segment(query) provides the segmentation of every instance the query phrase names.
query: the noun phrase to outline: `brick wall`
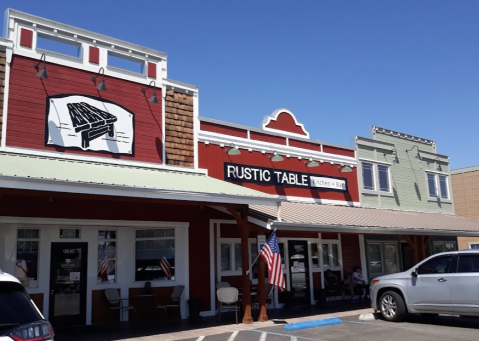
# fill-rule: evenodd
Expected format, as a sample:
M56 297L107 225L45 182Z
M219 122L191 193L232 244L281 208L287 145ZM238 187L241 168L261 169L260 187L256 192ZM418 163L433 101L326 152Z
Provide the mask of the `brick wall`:
M193 106L193 96L176 92L172 90L167 90L165 104L165 134L166 164L183 166L188 167L194 167L194 159Z

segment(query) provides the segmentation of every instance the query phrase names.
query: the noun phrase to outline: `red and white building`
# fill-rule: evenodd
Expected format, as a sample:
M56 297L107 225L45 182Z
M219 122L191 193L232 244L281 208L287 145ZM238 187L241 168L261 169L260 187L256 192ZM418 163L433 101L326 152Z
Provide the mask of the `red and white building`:
M7 10L5 39L0 39L0 78L4 83L0 97L0 268L17 276L48 319L55 325L95 324L114 319L138 319L142 310L155 303L167 302L175 285L185 285L185 291L181 299L181 317L188 317L188 299L200 300L202 316L216 314L215 283L225 281L249 293L251 283L262 283L267 275L261 260L247 273L258 253L258 247L275 228L282 256L287 292L275 295L276 307L286 304L314 304L318 298L318 290L324 287L322 272L329 268L343 278L357 265L368 268L363 235L426 235L431 231L423 224L410 228L408 215L361 208L355 148L313 140L296 115L285 108L276 110L263 121L261 129L200 117L198 111L199 87L168 79L165 53L13 10ZM120 315L111 310L104 293L105 288L116 288L138 310ZM250 296L244 294L244 322L252 322ZM259 285L260 320L266 320L263 288ZM478 234L477 223L464 224L461 233ZM154 298L144 299L144 286L150 281ZM159 264L166 261L172 267L170 277Z

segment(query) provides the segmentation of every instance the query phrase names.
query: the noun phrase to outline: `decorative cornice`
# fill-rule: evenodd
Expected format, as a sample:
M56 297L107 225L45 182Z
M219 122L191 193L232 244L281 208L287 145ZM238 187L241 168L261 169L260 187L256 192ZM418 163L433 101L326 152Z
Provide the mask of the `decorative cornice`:
M375 126L373 126L373 133L376 133L375 132L393 136L420 143L426 144L431 146L435 145L435 141L419 137L414 136L412 135L399 132L379 127Z

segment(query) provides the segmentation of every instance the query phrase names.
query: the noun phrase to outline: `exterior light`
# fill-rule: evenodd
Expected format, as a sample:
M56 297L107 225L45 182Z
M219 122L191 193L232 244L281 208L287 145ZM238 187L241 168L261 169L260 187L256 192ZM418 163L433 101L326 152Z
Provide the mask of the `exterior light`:
M155 104L158 104L158 100L156 94L156 83L153 81L152 80L146 88L142 88L141 91L144 93L146 93L146 90L151 87L152 82L153 84L153 93L152 97L149 98L148 101Z
M406 150L407 154L410 150L411 151L415 148L417 148L417 153L415 157L416 158L420 160L422 160L419 150L418 146L416 145L415 145L411 148Z
M308 164L307 162L307 167L309 168L318 167L319 165L319 163L311 158L310 159Z
M40 60L40 62L34 65L34 67L37 71L39 68L39 66L43 58L43 65L41 69L36 75L37 76L44 79L48 79L48 77L46 69L46 62L45 58L46 58L45 54L42 54Z
M351 167L346 165L345 167L342 163L338 168L338 170L339 170L343 173L352 172L352 168Z
M279 154L275 151L273 152L274 156L271 157L270 155L269 159L273 162L280 162L284 160L284 158L282 156L278 155Z
M97 75L92 77L91 80L96 83L96 78L101 74L102 77L100 82L97 86L96 84L96 89L100 90L101 91L105 91L107 90L105 85L104 78L104 69L105 68L101 67Z
M237 147L232 144L230 145L231 149L228 150L228 149L225 150L228 155L240 155L241 153L241 152Z

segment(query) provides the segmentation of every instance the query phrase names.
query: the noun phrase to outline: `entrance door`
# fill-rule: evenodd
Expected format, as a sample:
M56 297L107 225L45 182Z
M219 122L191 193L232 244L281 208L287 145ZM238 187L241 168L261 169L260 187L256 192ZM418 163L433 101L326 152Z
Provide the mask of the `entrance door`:
M50 289L49 320L54 327L62 327L86 324L86 292L87 270L87 243L51 243Z
M290 272L290 278L292 298L290 303L296 305L307 305L311 304L310 295L308 252L308 245L307 241L296 241L288 241L288 249Z

